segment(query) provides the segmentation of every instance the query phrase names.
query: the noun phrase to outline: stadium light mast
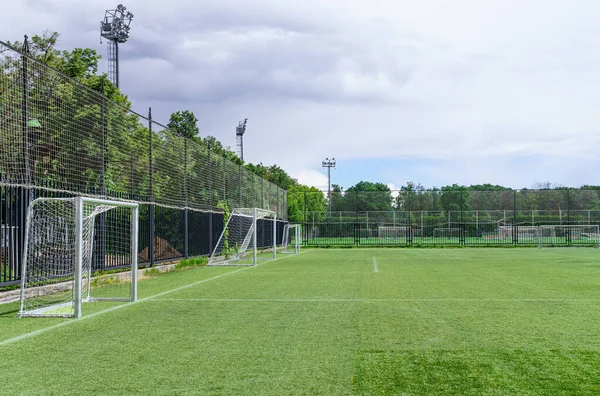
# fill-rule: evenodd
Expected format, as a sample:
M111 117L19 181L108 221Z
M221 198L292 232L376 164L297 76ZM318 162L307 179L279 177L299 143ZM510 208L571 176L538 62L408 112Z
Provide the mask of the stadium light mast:
M243 154L243 136L246 130L247 121L247 117L243 122L241 120L239 123L237 127L236 128L236 142L238 154L240 158L243 162L244 159Z
M106 10L104 19L100 24L101 30L100 35L108 40L108 58L109 80L117 87L119 87L119 44L126 42L129 37L130 24L134 14L126 10L128 9L120 3L114 10Z
M328 205L329 213L331 213L331 179L330 175L332 166L334 169L336 165L336 161L335 158L330 159L326 157L326 159L322 161L322 167L327 168L328 170Z

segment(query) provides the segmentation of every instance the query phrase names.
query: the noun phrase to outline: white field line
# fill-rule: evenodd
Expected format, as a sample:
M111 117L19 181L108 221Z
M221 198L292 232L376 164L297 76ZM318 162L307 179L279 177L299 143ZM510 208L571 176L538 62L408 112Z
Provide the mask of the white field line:
M289 257L293 257L296 255L292 255L279 258L276 260L263 263L252 266L246 267L205 279L196 282L159 293L138 300L134 302L122 304L84 316L77 320L73 319L69 319L57 324L17 336L0 342L0 347L43 334L55 329L73 324L79 323L80 321L93 318L97 316L124 308L132 306L139 303L150 301L159 297L176 292L227 276L257 267L257 266L269 263L278 262ZM299 254L308 253L313 249L300 252Z
M554 299L550 298L508 298L504 299L500 298L402 298L380 299L358 298L332 298L328 299L320 298L224 298L186 298L182 299L164 298L153 298L152 301L159 302L165 301L176 302L308 302L313 302L317 303L324 302L600 302L600 299L564 299L558 298Z
M379 272L378 265L376 259L376 257L373 257L373 260L374 272Z

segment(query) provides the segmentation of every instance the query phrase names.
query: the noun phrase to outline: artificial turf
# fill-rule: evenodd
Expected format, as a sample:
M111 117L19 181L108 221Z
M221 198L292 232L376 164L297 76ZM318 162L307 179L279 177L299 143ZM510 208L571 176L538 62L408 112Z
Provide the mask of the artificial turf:
M83 319L16 318L16 304L0 305L0 371L3 376L2 394L186 395L211 394L366 394L600 394L600 262L598 249L370 249L315 249L254 267L203 267L168 273L139 282L140 302L129 304L85 303Z

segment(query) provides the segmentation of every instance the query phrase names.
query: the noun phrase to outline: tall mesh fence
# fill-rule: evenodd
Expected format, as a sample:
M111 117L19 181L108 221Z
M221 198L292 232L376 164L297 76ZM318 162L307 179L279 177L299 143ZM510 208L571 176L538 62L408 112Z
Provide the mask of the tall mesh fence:
M0 42L0 184L37 188L49 188L82 195L121 199L125 196L137 202L208 211L219 211L225 202L229 207L256 207L277 211L278 218L286 219L288 210L283 203L286 192L211 150L200 142L177 135L166 127L107 99L102 93L80 83Z
M182 137L155 120L132 111L122 104L109 100L104 94L105 88L100 79L87 81L92 87L75 80L0 41L0 236L0 285L17 284L19 279L19 265L22 255L26 208L32 200L39 197L64 197L83 196L140 202L140 262L154 262L211 253L223 227L223 208L254 207L276 211L278 220L287 219L287 192L210 149L202 141ZM107 247L107 240L100 239L96 244ZM98 259L95 268L103 269Z

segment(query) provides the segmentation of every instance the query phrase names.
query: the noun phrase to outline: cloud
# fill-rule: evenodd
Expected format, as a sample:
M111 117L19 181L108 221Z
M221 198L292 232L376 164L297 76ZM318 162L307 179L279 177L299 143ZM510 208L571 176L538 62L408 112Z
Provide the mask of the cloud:
M323 174L313 170L307 169L298 171L291 176L296 178L300 184L302 184L310 186L314 186L322 190L327 190L328 186L328 181L327 176L323 175Z
M351 186L363 178L399 186L410 180L427 186L457 183L504 183L518 188L544 179L567 185L600 182L589 169L597 168L596 154L600 148L598 134L600 97L594 88L600 85L597 12L600 5L592 0L559 1L555 0L507 1L493 4L476 0L434 0L423 2L380 0L361 2L307 0L303 2L260 0L252 2L206 0L200 8L194 0L170 2L131 0L126 6L135 14L130 41L121 47L121 83L137 109L144 114L151 105L156 119L166 122L171 111L189 109L197 115L202 135L214 135L227 146L235 147L235 127L240 119L249 118L244 157L254 163L276 164L308 184L326 186L319 164L324 157L336 157L340 162L335 176L341 185ZM4 12L7 23L0 26L0 38L12 40L47 29L62 32L62 48L92 47L104 52L99 43L98 24L107 5L99 0L46 0L17 2ZM359 173L352 163L370 165Z

